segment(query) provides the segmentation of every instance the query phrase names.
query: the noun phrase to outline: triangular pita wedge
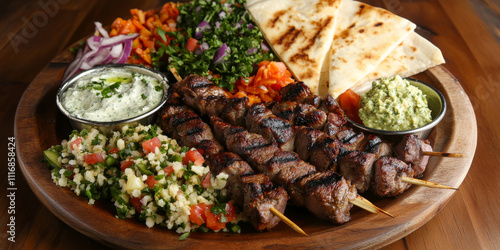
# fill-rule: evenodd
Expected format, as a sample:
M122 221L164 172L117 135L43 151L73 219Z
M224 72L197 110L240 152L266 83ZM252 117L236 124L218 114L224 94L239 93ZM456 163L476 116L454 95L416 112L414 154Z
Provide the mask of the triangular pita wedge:
M355 1L343 1L339 11L339 16L336 23L336 30L331 49L329 72L329 94L336 97L362 79L368 74L374 70L377 65L415 29L416 25L407 20L392 13L386 10ZM325 85L326 79L321 81ZM327 93L319 93L323 95Z
M335 29L336 18L341 0L249 0L246 5L247 9L276 54L287 66L296 78L309 86L314 93L318 93L317 89L321 70L325 56L330 48Z
M403 77L408 77L417 74L437 65L445 63L441 50L427 40L416 33L414 31L377 66L375 70L358 82L352 89L360 95L370 89L373 81L377 79L390 77L396 75Z

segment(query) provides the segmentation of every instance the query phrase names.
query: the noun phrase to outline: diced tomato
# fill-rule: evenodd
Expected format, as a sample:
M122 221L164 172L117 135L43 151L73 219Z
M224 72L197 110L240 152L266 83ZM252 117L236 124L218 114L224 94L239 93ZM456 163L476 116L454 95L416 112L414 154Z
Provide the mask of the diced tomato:
M132 163L134 163L132 159L129 159L121 161L121 165L120 167L122 171L123 173L127 167L128 168L134 164Z
M155 186L158 182L155 178L155 176L153 175L149 175L145 182L146 182L146 183L150 188L154 188Z
M130 204L135 208L138 213L141 213L142 209L142 205L141 201L142 197L131 197L130 200Z
M352 120L358 123L362 124L362 122L358 115L360 102L361 98L359 95L350 89L348 89L348 90L339 96L340 104L346 115L348 117Z
M198 40L197 40L193 38L189 38L189 39L186 45L186 49L190 52L194 52L195 48L196 50Z
M233 206L231 201L230 201L226 204L226 208L225 209L226 213L225 215L227 219L227 222L231 222L237 219L236 210L235 212L234 206Z
M210 206L206 204L202 203L194 205L192 205L190 207L190 215L189 217L191 222L198 225L202 225L205 223L206 219L205 211L210 211Z
M188 151L183 159L182 163L185 165L189 164L189 162L193 162L196 166L197 165L201 166L205 161L203 156L196 150L192 150Z
M111 154L118 153L120 151L119 148L115 147L117 148L113 148L109 149L108 153L109 152Z
M70 145L72 150L77 150L79 145L82 143L82 139L83 138L79 137L78 138L71 142Z
M204 188L209 188L211 185L210 177L211 178L210 172L208 172L203 180L202 179L201 186Z
M142 142L142 146L145 152L145 153L154 152L157 147L159 148L161 145L161 141L157 138L159 137L155 137L151 139L146 141Z
M209 208L208 210L205 211L206 221L206 226L211 229L214 230L220 230L224 228L226 224L227 223L220 222L220 219L221 215L216 215L211 212Z
M104 162L104 158L101 153L94 153L92 154L86 154L84 157L86 163L89 164L95 164L99 162L105 163Z
M174 171L173 167L171 166L164 168L165 176L167 176L171 175Z

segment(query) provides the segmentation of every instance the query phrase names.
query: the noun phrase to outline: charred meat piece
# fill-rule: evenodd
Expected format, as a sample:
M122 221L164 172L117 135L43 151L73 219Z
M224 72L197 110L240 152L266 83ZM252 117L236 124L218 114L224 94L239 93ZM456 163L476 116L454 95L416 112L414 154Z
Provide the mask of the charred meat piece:
M298 104L295 102L287 101L284 101L275 103L274 104L271 110L273 114L277 115L276 116L288 121L289 121L292 126L294 125L295 121L295 108Z
M214 155L218 154L224 150L223 146L216 141L214 140L203 140L199 142L196 147L198 151L201 151L204 158L207 158L213 155Z
M347 123L347 119L342 115L341 115L334 113L328 113L326 121L323 128L323 132L332 137L335 137L337 133L341 131L342 127L343 126Z
M191 111L183 111L172 116L169 121L167 128L169 128L173 131L172 133L172 137L177 140L183 145L190 145L190 147L196 147L198 143L204 140L214 140L212 132L209 125L203 122L201 118L195 113Z
M218 138L222 138L221 143L225 144L228 150L237 154L250 163L254 167L259 169L267 164L267 163L273 156L275 152L279 150L279 148L271 142L268 141L258 134L250 133L243 128L231 125L223 121L217 117L211 117L211 123ZM266 172L261 170L260 170L262 172Z
M273 207L280 212L284 213L288 199L289 199L288 195L282 187L277 187L272 184L267 176L263 174L257 174L253 175L242 175L241 180L244 186L243 190L245 203L243 209L248 218L256 230L262 231L266 229L271 229L279 223L280 219L273 214L270 210L270 207Z
M336 159L340 151L340 143L339 141L328 136L324 133L320 131L315 129L303 127L297 130L295 142L295 151L299 156L303 160L309 162L316 167L317 171L324 171L332 169L336 163Z
M280 90L280 94L282 99L282 101L289 101L309 104L318 107L320 103L321 99L320 97L313 94L307 85L302 82L298 82L295 84L290 84L284 87Z
M209 159L208 164L210 168L210 171L213 176L217 176L221 173L225 173L229 176L227 180L226 188L232 200L237 204L243 207L244 204L243 189L244 186L241 180L241 175L250 174L254 173L249 164L242 160L240 157L233 153L227 152L223 152L212 156Z
M336 101L335 100L331 95L327 95L320 105L319 109L322 110L327 113L331 113L339 115L343 117L345 116L343 111Z
M420 162L417 164L411 164L411 165L415 172L415 176L413 177L420 178L421 178L425 170L429 160L429 156L427 155L422 155ZM429 152L433 151L433 149L428 140L421 140L421 151L425 151Z
M297 104L297 105L294 111L295 113L295 126L304 126L311 127L317 129L323 129L324 125L327 120L327 114L311 105L307 104Z
M376 161L374 165L374 178L372 186L372 191L377 195L383 197L393 197L401 194L409 188L411 184L402 181L402 176L413 177L414 175L414 170L408 165L404 162L396 158L392 157L383 156Z
M357 132L353 129L348 127L344 127L341 131L336 134L337 139L341 142L343 147L347 149L352 151L357 149L359 145L363 142L365 135L361 132Z
M359 151L353 151L348 154L340 159L339 164L340 174L354 185L355 185L359 193L363 193L369 189L371 182L373 174L373 164L375 161L375 154Z
M295 152L298 154L299 158L305 161L309 161L311 156L311 151L310 151L312 147L315 143L318 138L323 134L321 131L310 128L304 127L302 127L297 130L295 138Z
M293 151L293 146L294 132L292 126L286 121L276 116L268 109L262 104L258 103L251 106L247 113L246 118L246 126L250 133L257 133L263 136L266 140L271 141L276 141L279 147L285 150Z
M366 141L360 149L361 150L362 149L366 152L375 154L375 159L377 159L381 157L382 156L390 156L392 152L392 148L390 144L386 142L382 141L382 139L376 135L370 134L368 136Z
M336 171L337 156L338 156L341 150L339 141L330 137L323 133L323 136L317 140L311 149L311 154L310 163L316 167L317 171L324 171L329 170Z
M275 104L272 109L272 113L281 118L289 122L293 126L302 126L311 127L317 129L322 129L327 119L327 114L311 105L294 102L286 101L288 102L280 102Z
M203 115L209 116L214 115L220 115L222 112L230 96L228 92L218 86L217 86L204 77L196 75L189 75L181 81L173 85L173 90L179 94L186 105L198 111Z
M354 205L348 201L357 198L357 192L355 186L338 174L331 171L327 171L323 172L317 172L310 175L297 182L293 183L304 190L305 196L305 203L306 208L318 217L323 219L327 219L335 223L340 224L344 223L350 220L350 215L349 211L352 207Z
M226 121L233 125L242 126L246 125L245 124L245 116L250 106L248 97L245 97L241 98L235 98L229 99L224 109L221 114L221 118Z
M268 162L267 167L267 175L278 185L283 185L287 191L290 196L293 203L297 206L302 206L304 202L304 194L302 190L294 189L292 183L296 182L305 176L310 174L316 172L315 167L303 161L298 158L297 154L287 151L280 150L275 153L273 158Z
M415 172L415 177L420 177L425 170L428 161L428 157L426 157L424 162L424 157L422 154L423 149L430 149L432 152L432 148L429 142L419 139L417 135L406 135L394 148L395 156L399 159L411 165ZM421 145L425 143L427 145Z

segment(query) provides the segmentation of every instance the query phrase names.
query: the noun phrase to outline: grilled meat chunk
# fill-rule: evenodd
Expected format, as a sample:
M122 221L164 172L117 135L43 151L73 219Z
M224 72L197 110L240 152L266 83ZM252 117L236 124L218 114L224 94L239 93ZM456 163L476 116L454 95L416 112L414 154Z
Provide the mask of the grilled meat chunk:
M242 126L246 125L245 124L245 116L247 112L248 109L250 108L249 99L248 97L245 97L241 98L235 98L229 99L224 109L221 114L221 118L226 121L233 125Z
M377 160L374 164L374 179L373 183L372 190L376 195L383 197L393 197L401 194L409 188L411 184L402 181L402 176L413 177L414 175L414 170L408 165L402 161L396 158L392 157L383 156Z
M337 133L341 131L342 127L343 126L347 123L347 119L343 116L335 113L328 113L323 129L323 132L332 137L335 137Z
M284 186L288 193L290 197L292 202L297 206L303 206L304 202L304 195L303 190L296 189L291 184L296 182L302 178L314 172L316 172L315 167L299 159L296 153L280 150L275 153L273 158L268 162L267 167L267 174L276 184Z
M263 138L261 135L250 133L243 128L231 125L223 121L217 117L211 117L211 122L216 134L220 138L222 138L221 143L225 144L228 150L237 154L250 163L255 168L259 168L259 171L266 172L261 170L273 156L275 152L279 150L277 146Z
M262 231L266 229L271 229L279 223L280 219L273 214L270 210L270 207L273 207L280 212L284 214L287 202L289 198L285 190L281 187L274 186L266 175L262 174L257 174L253 175L242 175L241 180L244 185L244 197L245 203L243 209L248 218L256 230Z
M411 165L415 172L415 177L419 177L422 176L424 171L425 171L428 160L428 155L427 157L422 155L423 150L427 151L428 150L432 151L432 147L431 147L429 142L419 139L417 135L406 135L401 142L400 142L394 147L395 155L397 158Z
M286 101L282 101L280 102L274 103L272 109L271 108L272 113L281 118L285 120L289 121L292 126L295 125L295 108L297 104L296 102Z
M311 105L307 104L303 104L294 102L288 102L280 102L275 104L272 109L272 113L281 118L289 122L293 126L302 126L311 127L317 129L322 129L327 119L327 114Z
M294 185L299 185L304 191L305 195L305 199L304 203L307 209L318 217L323 219L327 219L335 223L340 224L344 223L350 220L350 215L349 211L352 207L354 205L348 201L357 198L357 192L355 186L338 174L331 171L326 171L324 172L317 172L309 175L298 182L294 183Z
M217 86L204 77L196 75L188 75L181 81L173 85L173 90L179 94L186 105L198 111L203 115L209 116L214 115L220 115L222 112L230 96L228 92L218 86Z
M207 163L209 165L211 174L215 177L221 173L225 173L229 175L226 186L228 193L233 201L237 204L243 207L244 203L243 190L244 185L241 180L241 175L253 174L253 171L249 164L242 160L240 157L233 153L228 152L224 152L217 154L210 157Z
M336 134L337 139L341 142L343 147L348 150L352 151L357 149L360 144L364 141L364 134L361 132L357 132L353 129L348 127L344 127L341 131Z
M303 127L297 130L295 142L295 150L301 159L305 161L309 162L316 167L317 171L324 171L329 170L335 167L336 163L336 159L340 152L340 143L339 141L328 136L324 133L320 131L315 129Z
M302 82L298 82L295 84L290 84L284 87L280 90L282 101L289 101L309 104L318 107L322 99L318 96L313 94L307 85Z
M373 174L373 164L376 160L375 155L376 154L359 151L353 151L348 154L339 160L339 164L340 174L354 185L355 185L359 193L363 193L369 189L371 182Z
M392 152L392 149L391 144L388 143L383 141L382 140L381 138L375 135L370 134L367 138L366 142L361 148L366 152L375 154L375 159L377 159L381 157L382 156L390 156Z
M216 141L214 140L202 140L197 144L196 149L197 147L198 151L201 151L204 158L207 158L213 155L219 154L219 153L223 152L224 149L223 146Z
M247 113L246 118L246 126L249 131L253 133L257 133L263 136L266 140L271 141L276 141L279 147L285 150L289 151L293 150L293 146L294 132L292 126L286 121L276 116L268 109L262 104L258 103L251 106Z
M420 162L417 164L412 164L412 168L414 169L416 178L421 178L425 170L429 160L429 156L427 155L422 155ZM421 143L421 151L433 152L433 149L428 140L422 140Z

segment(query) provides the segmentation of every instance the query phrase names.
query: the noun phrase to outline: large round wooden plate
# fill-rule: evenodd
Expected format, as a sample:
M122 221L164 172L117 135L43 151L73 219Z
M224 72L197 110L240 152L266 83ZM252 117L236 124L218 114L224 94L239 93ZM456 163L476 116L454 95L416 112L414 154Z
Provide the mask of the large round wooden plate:
M85 198L79 197L66 188L60 188L52 182L50 172L46 165L42 163L42 151L68 137L72 129L68 121L56 108L56 93L65 69L72 59L72 55L67 50L55 58L35 79L28 87L19 103L15 120L15 133L20 167L29 185L37 197L50 211L67 224L84 234L107 245L131 248L207 248L222 247L227 248L304 247L363 248L382 247L414 231L432 218L447 202L456 191L414 187L396 199L371 199L375 204L396 216L392 218L382 214L372 214L353 207L351 221L339 226L317 219L303 208L287 208L286 215L306 231L310 237L305 237L293 231L282 223L270 232L257 233L250 228L243 228L242 234L226 233L192 233L186 241L179 241L176 233L160 226L149 229L141 222L134 219L121 220L114 217L115 211L111 202L99 201L94 205L88 205ZM459 187L468 172L475 151L477 140L477 130L474 112L469 99L456 79L443 66L437 66L415 77L428 82L444 92L448 105L447 115L429 136L436 151L459 152L465 154L466 158L455 159L447 158L432 158L423 179L454 187Z

